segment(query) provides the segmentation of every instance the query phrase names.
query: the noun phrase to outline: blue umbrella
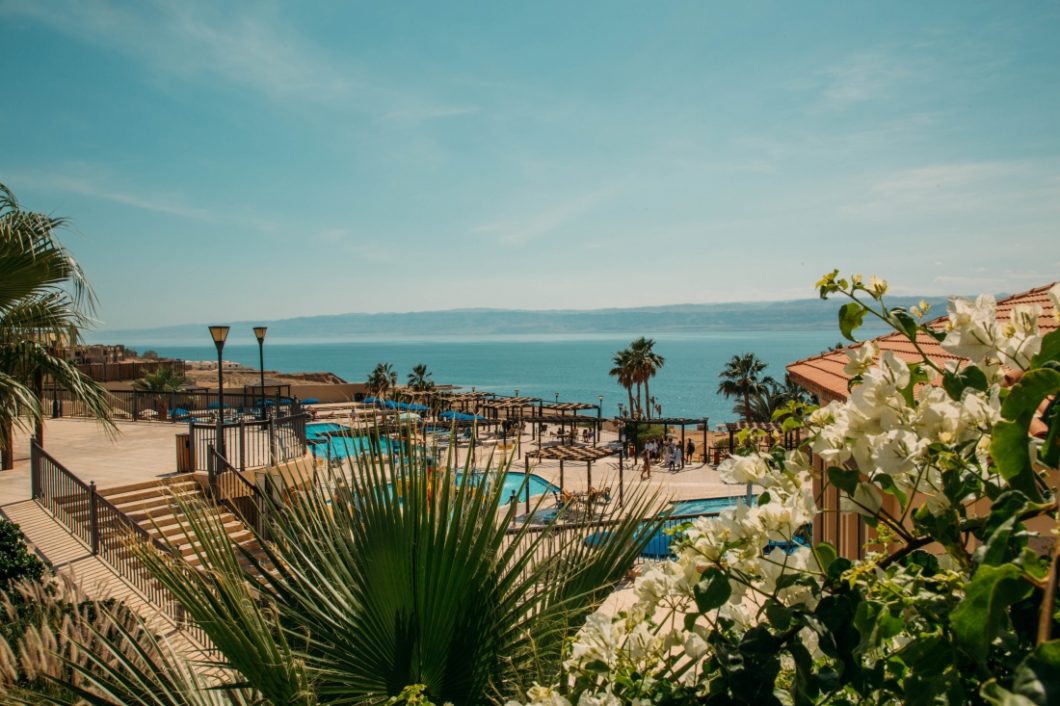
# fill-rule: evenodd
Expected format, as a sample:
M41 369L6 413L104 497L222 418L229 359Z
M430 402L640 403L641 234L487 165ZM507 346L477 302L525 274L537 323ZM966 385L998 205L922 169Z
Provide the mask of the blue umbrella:
M314 397L310 397L303 400L302 399L302 404L315 404L319 403L319 399Z

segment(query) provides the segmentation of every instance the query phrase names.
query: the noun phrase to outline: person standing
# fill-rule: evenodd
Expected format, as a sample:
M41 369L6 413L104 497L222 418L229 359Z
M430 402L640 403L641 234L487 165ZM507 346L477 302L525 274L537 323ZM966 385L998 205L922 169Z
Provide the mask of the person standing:
M688 437L687 441L685 459L687 463L691 464L693 461L695 449L695 445L692 439Z
M649 452L645 449L643 456L643 463L640 478L642 480L650 480L651 472L651 464Z
M672 460L672 466L674 471L680 471L683 467L682 449L679 443L674 445Z

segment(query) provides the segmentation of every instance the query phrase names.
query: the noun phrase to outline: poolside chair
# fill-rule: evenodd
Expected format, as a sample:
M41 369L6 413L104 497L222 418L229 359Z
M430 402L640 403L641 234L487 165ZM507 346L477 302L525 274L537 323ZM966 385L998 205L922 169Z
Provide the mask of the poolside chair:
M606 486L602 488L590 488L588 496L590 505L598 503L605 505L609 504L611 501L611 486Z

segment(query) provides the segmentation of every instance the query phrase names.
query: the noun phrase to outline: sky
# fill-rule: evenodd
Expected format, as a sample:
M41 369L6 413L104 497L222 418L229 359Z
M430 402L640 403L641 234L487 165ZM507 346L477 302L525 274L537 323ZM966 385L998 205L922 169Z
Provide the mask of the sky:
M900 294L940 294L1018 291L1060 279L1060 4L1032 2L793 3L789 2L280 3L0 1L0 61L7 89L0 105L0 178L26 207L71 219L63 238L95 284L100 329L285 318L302 315L479 307L543 309L616 307L810 297L818 275L835 268L884 276Z

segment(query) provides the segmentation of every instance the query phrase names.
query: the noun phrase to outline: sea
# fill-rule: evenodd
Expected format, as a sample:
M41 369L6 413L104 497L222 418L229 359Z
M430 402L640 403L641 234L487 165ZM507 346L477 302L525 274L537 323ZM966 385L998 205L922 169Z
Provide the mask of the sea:
M642 334L608 334L497 336L454 338L422 338L328 342L265 341L265 369L284 372L329 371L350 382L363 382L378 362L392 363L402 384L415 364L426 364L436 383L501 394L539 397L544 399L597 404L601 395L604 416L617 415L619 402L628 404L625 391L609 374L613 355ZM765 373L782 380L788 363L823 352L840 340L836 330L781 330L654 334L655 349L666 361L649 386L665 416L709 418L711 426L736 419L732 402L716 394L720 371L733 355L752 352L769 365ZM203 345L153 345L149 340L133 342L138 351L154 350L161 355L189 360L216 360L216 351L205 330ZM224 359L257 369L259 364L258 343L230 342L223 350Z

